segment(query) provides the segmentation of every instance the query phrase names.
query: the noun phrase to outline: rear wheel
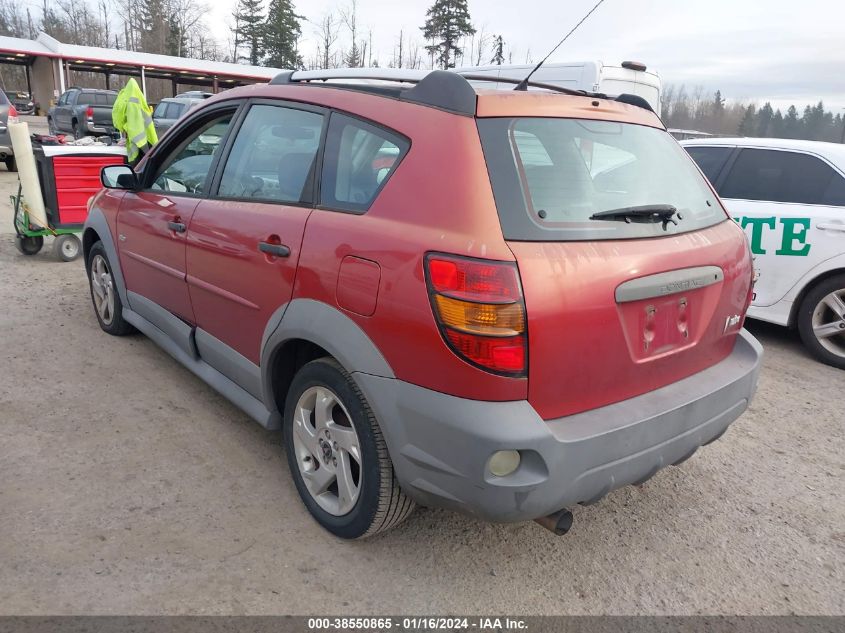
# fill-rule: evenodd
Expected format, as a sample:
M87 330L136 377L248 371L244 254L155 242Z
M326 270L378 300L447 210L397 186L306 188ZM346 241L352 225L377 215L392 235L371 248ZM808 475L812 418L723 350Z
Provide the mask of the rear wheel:
M74 234L64 234L56 237L53 246L53 251L58 260L65 262L69 262L77 259L81 251L81 242Z
M49 134L54 136L58 134L58 130L55 124L53 119L49 116L47 120L48 128L48 132Z
M73 122L72 127L72 128L74 139L78 140L84 136L81 130L80 126L77 122Z
M14 156L7 156L4 161L8 171L11 172L16 172L17 170L16 160L15 160Z
M320 525L337 536L348 539L364 538L391 528L404 520L413 510L414 504L399 488L383 436L373 413L352 377L333 359L323 358L306 364L295 376L286 399L284 423L284 436L288 464L298 491L305 505Z
M92 299L95 309L95 313L101 328L107 333L117 336L122 336L134 331L133 326L123 319L122 310L122 304L112 272L112 269L104 248L102 242L96 242L92 247L88 255L87 268Z
M810 352L820 361L838 368L845 369L845 275L838 275L821 282L809 291L799 307L798 322L798 329L803 342Z
M29 256L37 254L43 247L43 236L15 236L15 245L17 249L21 254Z

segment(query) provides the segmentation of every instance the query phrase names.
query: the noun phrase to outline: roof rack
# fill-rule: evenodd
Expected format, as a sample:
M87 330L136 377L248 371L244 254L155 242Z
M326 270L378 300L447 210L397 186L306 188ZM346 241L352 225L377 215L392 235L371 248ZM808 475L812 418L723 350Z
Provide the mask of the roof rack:
M482 82L520 84L521 80L503 77L497 77L469 72L465 73L455 71L381 68L342 68L335 69L304 71L283 71L270 81L271 86L298 83L316 84L349 81L354 83L336 83L328 84L345 88L374 89L376 85L367 82L391 82L413 86L395 91L391 96L472 117L476 111L476 94L469 82ZM608 95L572 89L548 83L529 81L528 86L570 95L609 99ZM654 111L645 99L636 95L623 94L615 97L617 101Z
M399 91L393 95L402 100L414 102L468 116L474 116L476 111L476 95L474 89L466 80L456 73L440 70L429 71L409 69L354 68L350 69L335 69L312 71L284 71L270 81L271 86L295 83L310 83L350 80L355 81L383 81L412 84L411 88ZM334 84L347 88L362 88L361 84Z

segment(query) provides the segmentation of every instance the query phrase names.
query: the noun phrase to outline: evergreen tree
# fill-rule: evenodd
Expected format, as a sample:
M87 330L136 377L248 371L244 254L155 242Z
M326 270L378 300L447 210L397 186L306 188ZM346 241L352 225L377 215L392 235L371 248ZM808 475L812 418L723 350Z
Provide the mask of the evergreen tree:
M801 122L798 116L796 106L790 106L784 119L784 137L787 138L796 139L801 137Z
M810 140L821 140L824 135L824 117L825 113L823 104L821 101L815 106L807 106L803 118L803 138Z
M725 108L725 101L721 94L720 89L715 92L714 98L713 107L712 105L714 118L719 119L724 114Z
M252 65L259 65L263 56L263 35L265 18L263 11L263 0L238 0L235 14L235 21L237 25L235 36L240 46L247 49L247 54L243 56L236 50L237 61L244 61Z
M175 16L171 16L168 22L168 27L165 45L165 54L180 57L185 57L188 46L187 38L185 33L181 31L178 21Z
M361 67L363 64L362 54L355 40L349 50L344 56L344 64L346 67L353 68Z
M426 48L432 56L436 55L438 65L444 69L455 67L455 59L462 50L459 44L462 37L469 35L473 35L476 31L471 23L466 0L435 0L434 4L428 9L425 25L421 29L426 39L433 42Z
M137 26L140 33L140 42L142 51L151 53L162 54L166 52L169 28L164 19L165 9L163 0L141 0L137 17Z
M773 109L770 103L766 102L764 106L760 110L757 116L756 136L761 137L768 137L770 134L770 126L774 114Z
M779 108L775 113L772 119L770 127L770 135L774 138L783 138L784 132L784 118Z
M750 104L746 109L738 129L738 135L745 137L749 137L754 136L756 128L755 125L755 119L756 109L754 105Z
M503 40L501 35L499 35L494 38L493 43L493 56L490 62L491 64L502 65L504 62L503 45Z
M264 61L267 66L289 69L299 69L303 67L303 61L298 52L298 40L301 34L300 17L294 12L291 0L270 0L267 17L263 32L263 46L266 56Z

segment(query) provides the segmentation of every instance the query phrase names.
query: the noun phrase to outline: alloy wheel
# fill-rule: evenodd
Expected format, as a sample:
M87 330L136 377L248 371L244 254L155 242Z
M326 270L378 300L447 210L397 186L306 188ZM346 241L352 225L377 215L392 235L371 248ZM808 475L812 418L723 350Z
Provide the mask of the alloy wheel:
M313 386L303 392L298 401L293 415L293 441L298 468L308 492L322 509L335 516L343 516L353 509L360 495L362 470L360 443L350 415L336 394L324 386Z
M112 276L105 258L98 253L92 260L91 269L91 282L93 301L98 314L103 324L107 326L111 324L114 318L114 286Z
M813 312L811 321L814 335L821 346L833 354L845 359L845 289L839 289L825 296L816 306Z

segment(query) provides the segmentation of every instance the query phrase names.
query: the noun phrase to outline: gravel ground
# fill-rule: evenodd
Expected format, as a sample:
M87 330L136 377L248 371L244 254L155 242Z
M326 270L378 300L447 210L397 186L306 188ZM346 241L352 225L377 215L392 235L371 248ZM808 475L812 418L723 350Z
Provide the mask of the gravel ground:
M302 507L288 473L278 435L263 430L142 336L114 339L101 332L93 314L81 262L58 264L46 249L27 259L15 252L10 234L0 237L0 614L364 614L393 613L632 614L845 614L845 456L845 373L816 363L806 355L794 333L760 324L750 325L767 350L759 391L753 406L722 438L679 467L667 468L642 487L618 490L595 506L577 509L571 534L557 538L535 524L490 525L439 510L418 510L405 525L383 536L358 543L340 542L318 528ZM3 214L1 231L9 230Z

